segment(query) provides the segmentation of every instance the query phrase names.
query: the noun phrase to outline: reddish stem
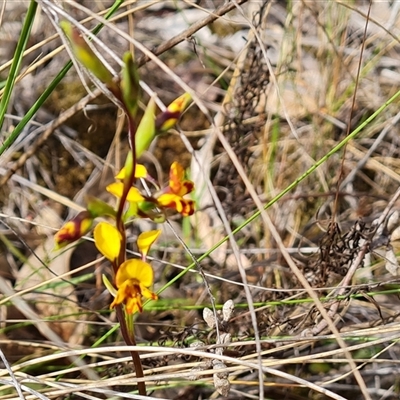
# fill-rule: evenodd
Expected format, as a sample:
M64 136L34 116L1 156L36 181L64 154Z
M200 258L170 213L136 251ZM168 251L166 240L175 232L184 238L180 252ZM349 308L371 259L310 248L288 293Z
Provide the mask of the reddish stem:
M129 130L129 138L133 155L133 167L132 174L125 178L123 192L119 204L116 217L116 226L121 235L121 248L117 262L113 263L114 272L116 274L119 267L126 259L126 234L124 222L122 217L128 193L135 180L136 165L135 142L136 125L133 119L125 109L128 118ZM128 328L124 312L121 305L116 307L117 317L119 321L122 335L127 345L135 346L136 342L133 331ZM136 373L136 377L141 378L145 377L144 376L143 368L138 351L130 351ZM146 385L144 381L138 382L138 390L140 395L146 396Z
M134 336L129 334L129 331L127 326L125 317L124 312L121 305L118 305L116 308L117 315L120 325L122 335L126 344L130 346L136 346L136 341ZM136 373L136 377L141 378L145 377L144 376L143 368L138 351L132 351L130 352ZM138 389L140 395L146 396L146 386L145 381L141 381L137 383Z

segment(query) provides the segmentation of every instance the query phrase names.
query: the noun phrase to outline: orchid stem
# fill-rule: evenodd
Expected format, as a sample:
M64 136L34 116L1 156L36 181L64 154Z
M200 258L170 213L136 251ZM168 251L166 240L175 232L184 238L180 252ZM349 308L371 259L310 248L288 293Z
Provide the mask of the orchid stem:
M125 110L128 119L129 127L129 136L131 148L133 155L133 168L132 173L124 182L124 186L122 195L119 204L116 217L116 226L121 235L121 245L117 263L113 265L115 274L120 266L126 259L126 233L123 218L123 212L128 193L135 179L136 162L135 145L135 139L136 125L131 115ZM127 345L135 346L136 343L133 326L128 326L124 310L120 304L116 309L117 313L117 317L119 321L123 338ZM143 378L144 376L143 368L138 351L130 351L137 378ZM140 395L146 396L146 385L144 381L138 382L138 390Z
M116 308L117 317L119 321L122 335L127 345L132 346L136 346L136 341L132 330L127 326L125 315L121 305L118 305ZM143 378L144 376L143 368L139 354L137 351L132 351L130 352L134 366L137 378ZM145 381L141 381L137 383L138 391L140 395L146 396L146 385ZM129 331L133 333L130 336Z

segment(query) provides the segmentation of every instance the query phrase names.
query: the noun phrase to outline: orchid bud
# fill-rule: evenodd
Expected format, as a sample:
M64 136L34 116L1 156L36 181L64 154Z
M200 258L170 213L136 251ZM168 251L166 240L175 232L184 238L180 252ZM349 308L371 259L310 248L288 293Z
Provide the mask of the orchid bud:
M136 157L138 158L142 155L144 151L148 149L152 141L154 140L156 132L155 129L155 102L154 98L151 98L148 104L145 112L138 127L136 132L135 139Z
M122 73L121 86L123 99L126 107L132 117L134 117L136 113L140 94L139 76L138 75L137 67L130 52L126 52L123 57L124 65L122 69Z
M86 210L76 215L75 217L63 225L61 229L56 233L54 239L55 239L56 249L60 249L78 240L83 236L89 232L92 227L93 221L94 220L91 214Z
M75 56L80 63L102 82L113 87L115 85L113 81L113 76L110 72L89 46L78 29L73 26L70 22L64 20L59 23L61 27L70 42L72 51Z
M189 93L185 93L176 99L168 106L166 110L158 115L156 119L156 124L155 122L157 132L160 133L167 131L173 127L181 116L183 112L189 104L191 97Z

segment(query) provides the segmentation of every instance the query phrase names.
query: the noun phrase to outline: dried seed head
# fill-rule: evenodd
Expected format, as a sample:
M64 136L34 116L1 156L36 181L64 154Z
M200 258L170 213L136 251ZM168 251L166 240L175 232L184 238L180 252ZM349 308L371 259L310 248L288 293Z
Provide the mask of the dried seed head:
M224 370L227 368L225 364L219 360L213 360L213 369L216 370ZM219 372L217 372L213 375L215 376L216 374L220 379L224 379L228 378L229 374L227 371L223 371Z
M228 372L224 371L226 372L222 372L214 373L213 377L214 381L214 385L217 391L223 396L228 396L230 388L230 383L228 379ZM225 369L226 365L220 361L214 359L213 364L213 369Z
M387 228L389 232L392 232L399 226L400 222L400 215L398 211L396 209L389 217L387 223Z
M203 342L199 340L197 341L193 341L195 342L190 343L189 347L192 348L196 349L197 348L205 346L204 342Z
M231 334L229 333L222 333L220 336L219 340L219 344L229 344L231 341Z
M214 314L209 308L205 307L203 311L203 318L209 327L209 328L213 328L216 324Z
M197 372L201 372L204 368L203 368L200 366L196 366L191 369L191 372L189 376L188 377L189 380L194 381L200 378L200 377Z
M385 266L386 270L392 274L394 276L398 275L399 273L399 264L397 260L396 256L393 250L390 245L390 248L387 249L385 256Z
M230 387L230 383L228 379L221 379L214 375L214 384L215 388L218 392L220 394L225 397L226 397L229 395Z
M231 300L229 300L224 303L222 311L223 311L223 320L224 322L228 322L232 316L234 309L234 302Z

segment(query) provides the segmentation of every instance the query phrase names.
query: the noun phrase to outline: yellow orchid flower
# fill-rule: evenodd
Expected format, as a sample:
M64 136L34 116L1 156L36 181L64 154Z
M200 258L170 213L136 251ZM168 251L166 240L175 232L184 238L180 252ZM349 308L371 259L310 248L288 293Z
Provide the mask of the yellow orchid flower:
M146 262L136 259L132 259L121 264L116 274L115 283L118 290L115 298L110 307L111 309L120 304L125 304L127 314L132 314L137 311L142 312L143 310L142 297L155 300L159 297L148 289L153 283L154 276L152 267Z
M183 112L186 108L191 100L191 97L189 93L185 93L176 99L171 103L169 105L165 111L159 114L156 119L156 128L159 132L163 132L167 131L173 127L181 116Z
M169 181L169 188L168 192L176 195L181 197L191 192L194 188L194 182L184 179L185 175L183 167L177 162L173 162L170 168Z
M157 199L157 205L162 208L171 208L176 210L176 211L184 216L191 216L194 212L194 201L185 199L182 197L194 190L194 182L185 179L185 175L183 167L179 163L175 162L171 165L169 179L169 185Z

